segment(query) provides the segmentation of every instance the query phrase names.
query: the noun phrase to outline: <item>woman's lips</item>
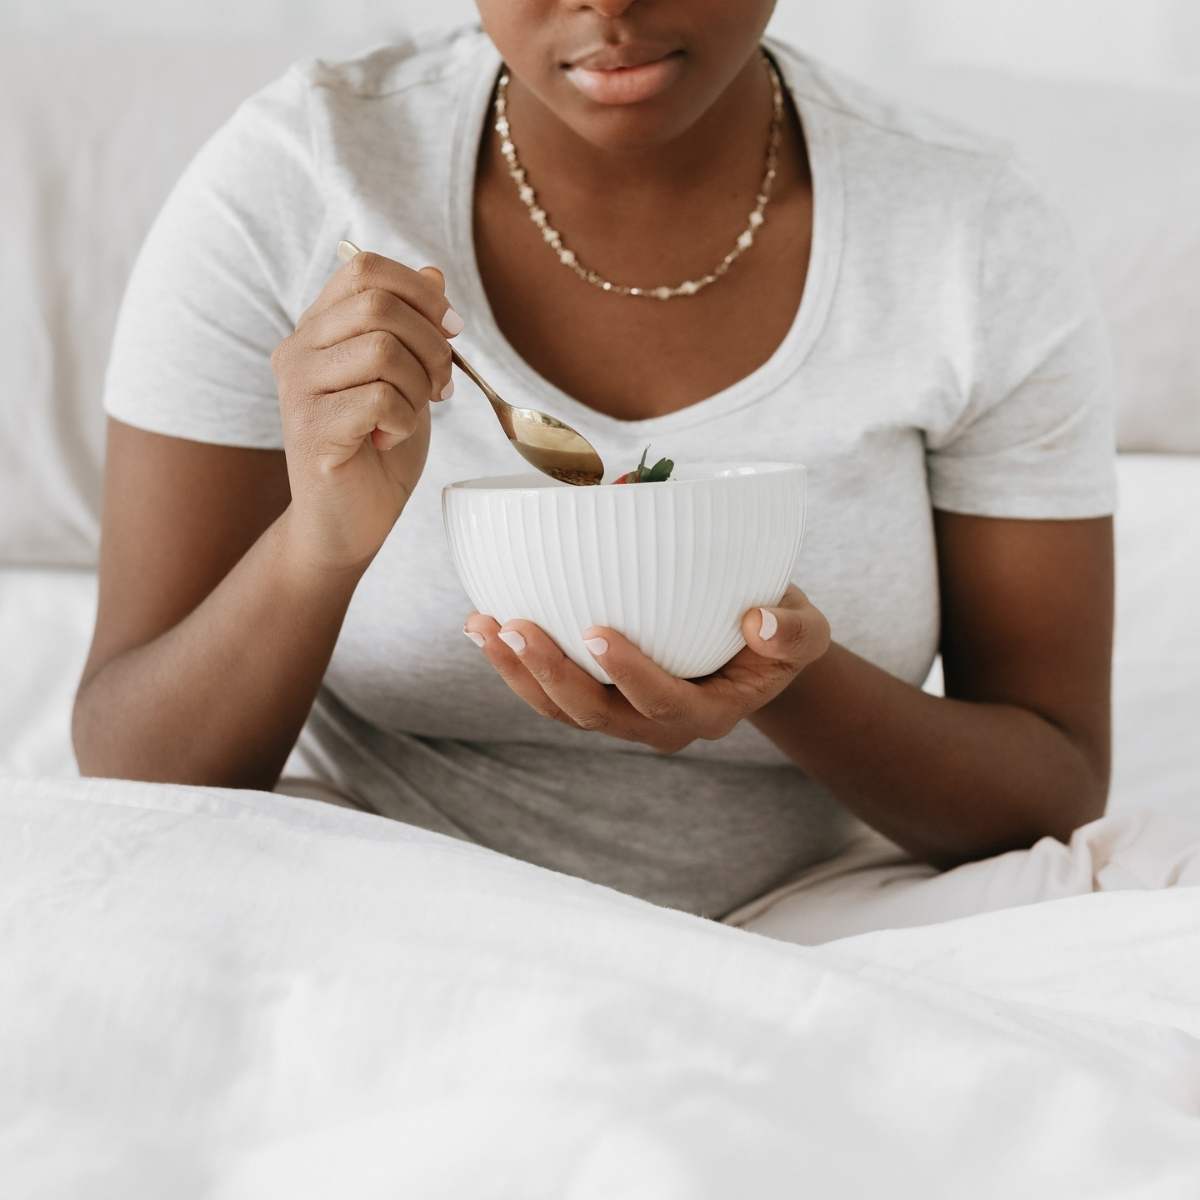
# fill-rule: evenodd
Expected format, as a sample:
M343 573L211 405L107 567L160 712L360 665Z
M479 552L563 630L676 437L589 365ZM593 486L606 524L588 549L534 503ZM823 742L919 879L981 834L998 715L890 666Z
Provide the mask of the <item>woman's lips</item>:
M639 103L657 96L670 87L678 76L682 66L682 56L676 51L660 59L638 66L609 69L598 69L573 66L566 70L567 77L581 93L595 102L608 105L625 105Z

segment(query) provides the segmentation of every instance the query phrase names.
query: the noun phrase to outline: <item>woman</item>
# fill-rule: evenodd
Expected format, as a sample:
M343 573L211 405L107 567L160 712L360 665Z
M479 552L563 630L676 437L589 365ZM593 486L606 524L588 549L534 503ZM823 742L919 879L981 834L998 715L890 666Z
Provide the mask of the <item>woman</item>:
M75 747L84 773L253 788L275 787L301 732L298 761L355 805L717 919L844 850L862 821L916 858L943 868L1071 832L1103 811L1107 789L1112 598L1112 396L1103 339L1065 230L1000 147L885 102L778 43L762 44L772 0L479 0L483 28L417 47L391 46L346 63L302 65L248 101L192 162L151 231L128 288L106 386L110 428L99 620L75 710ZM798 580L778 607L745 615L746 650L713 679L669 679L613 629L586 631L616 688L595 684L531 623L468 615L441 534L439 488L447 481L511 470L511 455L476 395L452 396L449 339L457 339L504 396L530 398L580 429L610 465L633 466L646 445L679 461L774 458L809 465L811 522ZM940 648L948 698L920 689ZM335 248L342 237L372 250L338 269Z

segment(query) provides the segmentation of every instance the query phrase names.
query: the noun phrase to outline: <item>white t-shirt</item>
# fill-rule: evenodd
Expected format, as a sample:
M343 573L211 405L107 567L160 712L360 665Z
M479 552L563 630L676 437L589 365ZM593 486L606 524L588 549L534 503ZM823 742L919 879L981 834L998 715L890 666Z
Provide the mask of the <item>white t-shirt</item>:
M770 43L805 128L813 176L816 220L807 288L793 325L771 359L740 382L677 413L627 422L590 410L537 375L501 336L481 283L472 240L473 173L501 60L488 38L474 28L432 42L387 46L345 63L301 63L246 102L198 154L168 199L139 256L119 319L105 393L108 413L138 427L208 443L276 448L283 444L269 356L336 268L335 246L343 237L411 265L441 265L451 301L467 322L458 344L505 396L529 398L579 429L609 463L635 462L648 441L680 461L781 458L809 466L809 526L796 580L830 619L836 640L914 686L922 683L935 656L940 626L932 509L1008 518L1093 518L1114 506L1113 398L1108 348L1067 228L1002 146L888 102L778 43ZM470 606L447 554L439 492L447 481L512 471L512 452L466 381L451 402L434 407L431 455L419 488L357 590L300 749L309 766L370 809L693 912L718 917L841 847L854 823L842 807L750 725L672 758L540 719L510 692L460 630Z

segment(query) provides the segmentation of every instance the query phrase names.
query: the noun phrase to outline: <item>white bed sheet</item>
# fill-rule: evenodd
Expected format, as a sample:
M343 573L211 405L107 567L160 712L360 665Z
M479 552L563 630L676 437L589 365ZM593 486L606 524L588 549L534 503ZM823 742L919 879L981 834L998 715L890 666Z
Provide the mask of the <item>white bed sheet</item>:
M96 781L48 781L0 784L0 1177L11 1200L260 1200L277 1197L668 1200L945 1196L1194 1200L1200 1189L1200 890L1101 895L806 950L700 920L365 814L276 795Z

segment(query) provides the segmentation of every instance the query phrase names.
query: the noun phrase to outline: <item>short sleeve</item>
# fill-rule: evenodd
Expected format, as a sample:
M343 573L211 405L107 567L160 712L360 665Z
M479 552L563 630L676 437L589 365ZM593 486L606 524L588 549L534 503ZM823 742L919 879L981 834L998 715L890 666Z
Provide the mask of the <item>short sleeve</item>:
M113 418L151 431L204 442L258 448L281 448L282 436L270 356L279 342L293 331L310 266L320 248L324 206L307 113L307 81L301 66L294 69L247 100L198 152L168 196L140 249L120 307L105 381L104 407Z
M1015 164L1006 162L994 183L982 223L975 348L965 405L946 429L926 432L930 500L936 509L980 516L1043 519L1089 518L1112 514L1116 498L1114 375L1107 336L1087 272L1064 219Z

